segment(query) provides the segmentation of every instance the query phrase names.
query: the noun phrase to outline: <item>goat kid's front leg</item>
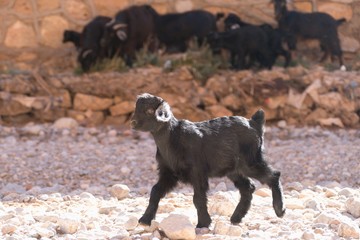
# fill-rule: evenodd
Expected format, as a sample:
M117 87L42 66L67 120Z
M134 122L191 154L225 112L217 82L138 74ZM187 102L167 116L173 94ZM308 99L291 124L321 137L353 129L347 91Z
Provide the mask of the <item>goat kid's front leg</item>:
M207 180L201 184L203 186L194 186L194 191L193 202L197 210L198 219L197 228L201 228L205 227L208 228L211 223L211 219L207 209L207 198L208 182Z
M158 182L153 186L150 195L149 204L145 212L141 218L139 219L139 223L141 223L146 225L150 225L152 220L154 219L157 211L159 202L161 198L163 198L166 194L167 193L177 185L178 180L175 176L168 172L160 170L160 174Z
M229 175L228 177L234 184L239 191L241 196L240 201L230 219L232 224L236 224L240 223L242 219L247 213L250 208L252 199L252 195L255 190L255 186L250 179L239 175Z

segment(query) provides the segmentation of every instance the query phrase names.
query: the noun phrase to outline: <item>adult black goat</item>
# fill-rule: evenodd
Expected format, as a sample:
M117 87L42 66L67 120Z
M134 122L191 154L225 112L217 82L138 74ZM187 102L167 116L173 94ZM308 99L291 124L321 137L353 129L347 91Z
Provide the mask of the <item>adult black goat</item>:
M286 4L286 0L271 0L274 2L275 16L281 30L285 32L287 36L287 41L290 49L293 50L296 48L296 39L299 37L306 39L316 39L320 41L320 46L324 53L324 54L320 61L324 62L330 54L331 60L334 61L335 55L338 58L341 68L345 68L343 63L342 52L337 30L339 24L345 21L345 19L341 19L337 20L328 14L323 12L305 13L294 11L288 11Z
M264 128L265 118L263 110L259 110L249 119L237 116L215 118L209 121L197 122L176 119L173 115L169 105L162 98L145 93L137 97L135 112L131 121L132 127L137 130L150 132L154 138L157 148L156 158L159 171L159 180L152 188L148 207L138 222L149 225L155 217L160 199L177 185L178 181L191 184L194 189L193 202L197 210L198 218L197 228L209 227L211 220L207 207L208 178L226 176L233 181L235 186L240 190L241 198L231 218L233 224L239 223L250 208L252 197L255 187L250 178L254 178L267 185L272 189L273 207L277 216L281 218L284 214L282 187L279 180L280 172L272 169L264 159Z
M102 46L111 49L110 53L111 57L118 56L122 57L127 65L131 67L136 57L136 51L139 50L148 44L149 50L155 50L156 41L155 40L155 21L158 15L155 9L149 5L145 4L146 5L134 5L119 11L112 20L112 21L106 24L106 27L103 35L101 41Z

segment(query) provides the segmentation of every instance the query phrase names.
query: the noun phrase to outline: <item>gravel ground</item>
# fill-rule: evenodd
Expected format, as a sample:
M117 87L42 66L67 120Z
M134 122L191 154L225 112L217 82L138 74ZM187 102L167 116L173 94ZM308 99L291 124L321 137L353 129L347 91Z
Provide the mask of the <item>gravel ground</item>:
M146 206L150 188L157 180L154 142L148 133L133 132L125 127L119 128L110 127L90 128L77 127L70 129L57 128L52 125L42 125L31 124L21 127L10 127L0 126L0 235L5 239L43 238L50 239L164 239L164 233L157 228L151 230L138 227L128 228L123 224L137 221ZM209 232L198 234L197 239L234 239L242 238L257 239L341 239L357 239L359 232L360 215L345 213L348 220L339 223L315 221L326 210L332 209L335 221L337 214L344 213L351 199L356 202L360 195L359 159L360 153L360 129L324 129L320 127L283 127L267 126L265 139L269 162L282 173L281 179L284 187L288 211L284 219L275 218L271 205L271 194L267 195L269 190L257 183L257 188L262 191L256 193L250 215L245 218L246 222L232 232L227 213L222 214L222 210L214 210L212 216L214 220ZM192 191L189 187L182 185L173 193L168 195L159 209L159 219L163 219L171 213L182 209L185 215L190 211L188 215L191 221L196 223L191 195ZM211 179L210 184L210 203L234 197L237 193L231 182L225 179ZM61 221L72 222L65 219L48 220L40 217L51 213L59 217L70 212L82 219L74 232L61 230ZM110 192L115 184L123 184L129 187L131 194L119 202ZM307 199L316 197L322 207L308 207ZM339 228L350 221L353 231L347 235ZM95 207L98 212L105 211L101 216L95 217L85 211ZM225 233L220 231L219 223L229 228ZM25 216L30 215L34 221L27 221ZM304 220L297 226L299 216ZM120 219L119 215L126 216L127 220ZM91 224L84 219L93 219ZM346 188L350 194L344 194ZM333 201L327 201L333 196ZM134 221L130 216L136 216ZM267 208L262 210L264 204ZM42 210L45 205L47 210Z

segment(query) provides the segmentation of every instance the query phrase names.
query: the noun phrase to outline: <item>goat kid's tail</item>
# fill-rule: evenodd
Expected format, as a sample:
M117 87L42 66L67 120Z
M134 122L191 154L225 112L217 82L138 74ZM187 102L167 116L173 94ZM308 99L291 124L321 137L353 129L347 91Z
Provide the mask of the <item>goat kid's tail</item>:
M260 136L263 136L264 132L265 116L265 112L261 109L259 109L256 113L252 115L251 119L254 123L255 121L255 126L253 126L257 131Z
M251 119L261 126L263 126L265 123L265 112L261 109L259 109L256 113L252 115Z

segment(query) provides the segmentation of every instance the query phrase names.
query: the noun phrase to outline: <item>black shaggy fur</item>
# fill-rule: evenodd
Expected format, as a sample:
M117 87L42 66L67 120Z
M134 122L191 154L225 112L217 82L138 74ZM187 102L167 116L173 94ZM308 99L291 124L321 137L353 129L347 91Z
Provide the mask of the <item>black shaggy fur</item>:
M283 56L285 59L284 67L288 67L291 60L291 56L290 52L284 49L283 44L286 40L285 35L281 30L277 28L273 28L270 24L263 24L259 26L262 30L264 30L267 35L268 41L268 48L271 60L271 65L274 64L278 56ZM226 30L237 29L242 27L251 26L257 26L252 24L242 21L239 16L231 13L225 18L224 22Z
M78 55L78 61L81 65L82 68L85 72L89 71L92 66L97 62L105 58L104 51L100 44L100 41L104 31L106 23L108 23L111 19L110 17L102 16L97 16L86 25L83 30L81 34L82 37L81 50Z
M213 51L217 51L222 48L230 51L231 55L231 60L230 60L232 67L239 70L244 69L250 68L256 60L260 63L260 67L271 69L272 64L269 47L268 46L268 38L265 32L260 27L254 26L247 26L223 32L213 32L208 35L207 40L209 44Z
M72 42L75 46L78 51L81 47L81 33L76 31L70 30L65 30L63 34L63 41L61 42L65 43L68 42Z
M186 120L179 120L174 117L169 105L162 98L148 94L141 94L137 99L135 111L131 121L132 127L137 130L150 132L154 138L157 148L156 159L158 164L159 174L158 182L152 188L148 207L138 222L149 225L155 217L160 199L177 185L179 181L190 184L194 189L193 202L197 210L198 218L197 227L209 227L211 219L207 209L207 192L209 188L208 181L209 177L220 177L227 176L240 191L241 198L231 218L233 224L239 223L249 210L255 186L249 178L254 178L267 185L272 189L273 205L276 215L281 218L284 214L282 187L279 180L280 172L272 169L264 159L264 128L265 118L263 110L259 110L249 119L237 116L223 117L201 122L193 122Z
M156 32L160 42L166 46L166 51L170 52L175 49L176 51L183 52L187 51L188 45L188 41L193 37L197 38L198 44L199 46L202 45L204 40L208 33L216 31L216 17L212 13L202 10L193 10L188 12L180 13L172 13L161 15L157 18L156 23Z
M325 61L330 54L332 60L337 57L341 66L343 66L342 52L338 35L337 29L340 24L345 21L345 19L335 20L333 17L326 13L320 12L308 13L304 13L296 11L287 11L286 0L273 0L274 4L276 20L278 20L279 28L287 34L287 41L290 49L293 50L296 48L296 42L298 37L306 39L319 39L321 50L325 51L321 61Z
M144 47L148 42L150 50L154 48L155 43L154 39L155 35L155 21L158 15L155 9L148 5L135 5L122 10L117 13L112 21L107 24L101 42L103 47L108 47L111 51L107 54L112 57L117 56L121 56L128 66L132 66L133 62L135 59L136 51Z

